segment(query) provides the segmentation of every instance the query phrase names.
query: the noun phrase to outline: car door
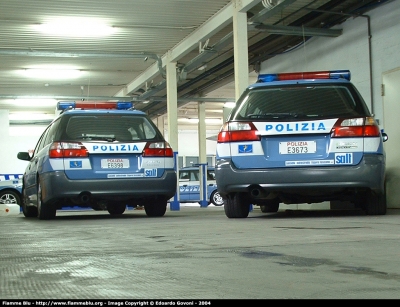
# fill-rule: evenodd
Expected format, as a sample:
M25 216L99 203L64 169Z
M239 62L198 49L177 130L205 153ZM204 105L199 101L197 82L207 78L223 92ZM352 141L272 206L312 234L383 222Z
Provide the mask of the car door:
M190 179L190 171L188 170L180 170L179 175L179 198L181 202L185 202L190 201L190 183L189 185Z
M200 199L200 189L199 170L197 169L190 171L190 179L188 185L189 185L190 195L190 200L198 202Z
M215 171L212 167L212 169L207 169L207 184L206 182L207 188L207 200L210 201L210 197L213 191L217 190L217 186L215 178Z
M46 143L45 142L49 129L48 127L41 136L34 150L33 155L26 168L24 173L23 180L23 188L27 197L31 199L36 199L37 191L37 175L40 170L40 163L43 159L43 155L45 151L45 147Z
M202 180L204 179L200 177L200 175L199 170L194 170L193 169L192 174L190 181L190 195L191 199L197 202L198 201L202 200L203 196L201 195L200 194L201 190L200 185ZM213 191L217 189L217 187L215 179L215 173L213 169L208 169L207 172L207 176L205 184L205 188L207 192L206 196L206 200L209 201L210 200L210 196Z

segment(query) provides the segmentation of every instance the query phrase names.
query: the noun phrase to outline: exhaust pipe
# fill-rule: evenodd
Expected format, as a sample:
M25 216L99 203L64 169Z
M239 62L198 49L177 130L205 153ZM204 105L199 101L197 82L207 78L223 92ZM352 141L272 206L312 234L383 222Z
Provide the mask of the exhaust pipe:
M256 188L252 188L250 191L251 196L255 198L263 198L267 197L269 193L268 193L263 189L259 187L254 187Z
M86 203L90 201L91 196L89 192L83 192L79 195L79 199L80 203Z

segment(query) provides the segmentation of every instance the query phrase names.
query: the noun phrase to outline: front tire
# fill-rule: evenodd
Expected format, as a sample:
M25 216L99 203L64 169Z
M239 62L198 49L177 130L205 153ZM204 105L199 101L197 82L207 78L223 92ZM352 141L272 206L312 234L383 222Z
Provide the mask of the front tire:
M247 200L246 202L245 196L241 193L236 193L232 195L228 195L225 199L224 197L224 209L225 213L228 218L247 218L250 211L250 204Z
M210 200L213 205L218 206L222 206L224 203L224 201L222 197L217 190L214 190L210 196Z

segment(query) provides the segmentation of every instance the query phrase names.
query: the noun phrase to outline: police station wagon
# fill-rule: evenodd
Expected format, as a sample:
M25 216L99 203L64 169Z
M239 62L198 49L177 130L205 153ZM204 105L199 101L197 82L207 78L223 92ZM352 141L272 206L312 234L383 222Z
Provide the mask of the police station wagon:
M385 171L385 157L383 142L387 140L387 134L382 132L358 91L350 81L350 70L268 74L259 75L257 83L248 87L238 101L218 134L216 156L216 179L219 192L224 200L225 215L230 218L244 218L248 216L251 204L260 206L262 212L276 212L281 204L292 204L328 202L350 203L371 215L381 215L386 213Z
M132 109L132 103L72 102L58 102L58 108L63 111L46 129L39 139L32 156L27 152L18 153L18 159L29 161L23 176L22 201L23 214L27 217L36 216L40 219L50 219L56 217L56 210L65 207L90 207L96 210L105 210L114 215L123 213L127 206L144 206L147 216L161 216L165 214L168 200L176 193L177 183L173 150L152 121L143 112Z

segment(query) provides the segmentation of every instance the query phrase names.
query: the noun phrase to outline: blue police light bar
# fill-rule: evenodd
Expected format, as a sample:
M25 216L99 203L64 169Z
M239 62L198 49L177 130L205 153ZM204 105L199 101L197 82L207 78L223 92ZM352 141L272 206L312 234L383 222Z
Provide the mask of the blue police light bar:
M57 110L65 110L69 108L76 109L107 109L126 110L132 108L133 108L133 102L85 102L65 101L61 101L57 103Z
M350 81L351 77L351 74L349 70L337 70L333 71L325 71L303 72L282 73L274 74L259 74L257 81L258 83L265 82L281 81L309 79L345 79Z
M64 110L70 108L75 108L76 102L72 101L61 101L57 102L57 110Z
M120 110L125 110L130 109L134 107L133 104L133 102L117 102L117 109Z

